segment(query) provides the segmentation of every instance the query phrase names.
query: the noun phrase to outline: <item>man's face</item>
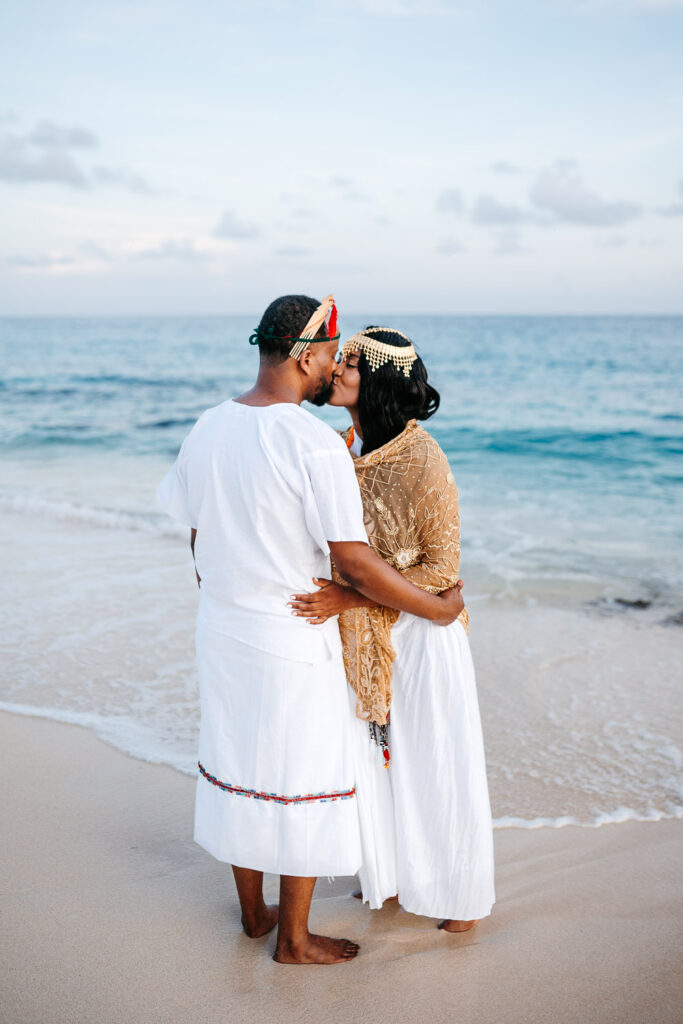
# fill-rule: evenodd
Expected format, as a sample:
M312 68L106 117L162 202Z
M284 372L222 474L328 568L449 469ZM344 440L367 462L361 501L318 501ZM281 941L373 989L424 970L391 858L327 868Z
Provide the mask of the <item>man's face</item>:
M316 406L324 406L332 393L334 377L336 367L335 358L339 342L335 341L317 342L310 346L311 356L310 362L311 374L311 393L305 397Z

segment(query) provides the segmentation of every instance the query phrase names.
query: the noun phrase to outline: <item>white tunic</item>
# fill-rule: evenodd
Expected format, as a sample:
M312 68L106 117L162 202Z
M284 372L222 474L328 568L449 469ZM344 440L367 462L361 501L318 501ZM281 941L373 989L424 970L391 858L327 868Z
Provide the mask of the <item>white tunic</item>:
M202 584L197 626L197 651L201 709L200 748L194 839L217 858L244 867L291 875L353 874L360 866L360 845L350 738L352 726L336 618L314 629L286 607L292 593L312 590L312 577L330 577L329 541L367 541L356 477L343 440L321 421L292 403L253 408L230 400L204 413L186 439L176 461L158 491L161 504L176 519L197 530L195 561Z

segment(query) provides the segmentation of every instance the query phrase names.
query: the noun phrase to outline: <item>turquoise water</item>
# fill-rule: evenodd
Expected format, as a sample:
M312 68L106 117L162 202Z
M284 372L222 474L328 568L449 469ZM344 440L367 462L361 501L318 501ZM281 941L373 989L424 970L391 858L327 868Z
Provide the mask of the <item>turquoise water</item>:
M442 397L441 409L428 425L450 458L461 494L463 522L463 572L486 591L536 593L576 586L588 598L659 601L676 606L683 588L683 559L681 555L683 420L680 386L683 357L683 317L593 317L373 317L345 318L341 328L345 335L372 320L395 325L413 338ZM155 522L151 487L132 488L147 464L151 476L173 456L200 411L249 386L258 358L246 341L256 317L0 319L0 434L5 472L0 495L2 506L50 516L50 505L75 500L81 522L113 514L143 518L148 529ZM345 425L344 410L323 410L320 414L335 426Z
M680 399L683 318L398 318L375 316L343 320L344 335L370 322L388 322L413 337L442 396L442 407L428 425L448 453L460 491L463 540L462 564L483 718L493 810L498 824L592 824L681 814L679 682L683 586L681 531L683 422ZM0 618L3 646L0 709L81 724L128 753L194 773L199 713L192 637L197 595L186 531L155 509L155 487L199 412L250 385L258 354L246 343L255 318L0 319L0 525L3 537ZM335 426L345 426L345 410L315 410Z

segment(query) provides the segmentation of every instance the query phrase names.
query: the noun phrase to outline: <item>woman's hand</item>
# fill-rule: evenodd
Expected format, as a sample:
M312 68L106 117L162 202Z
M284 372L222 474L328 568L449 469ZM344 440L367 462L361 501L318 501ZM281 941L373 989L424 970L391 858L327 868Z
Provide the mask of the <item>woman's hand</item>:
M373 603L353 588L340 585L330 580L313 578L313 582L320 588L315 593L299 594L293 595L288 605L292 610L293 615L306 618L310 624L322 624L329 618L353 607L364 606Z

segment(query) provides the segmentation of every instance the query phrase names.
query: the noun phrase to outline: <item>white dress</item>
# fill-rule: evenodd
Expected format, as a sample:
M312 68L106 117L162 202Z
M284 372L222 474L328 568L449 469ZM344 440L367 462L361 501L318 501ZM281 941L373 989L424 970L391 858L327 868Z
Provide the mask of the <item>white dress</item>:
M392 758L388 769L381 766L366 723L356 719L356 784L361 822L363 865L359 874L364 899L375 909L388 897L398 894L400 904L410 912L431 917L471 920L488 916L495 901L492 825L475 676L466 632L459 621L445 628L403 612L391 631L396 658L393 668L393 698L390 712L389 743Z
M370 739L367 723L355 718L356 785L364 862L359 874L364 901L378 909L387 898L398 894L401 905L413 914L467 921L488 916L495 901L493 839L484 749L474 670L467 635L460 621L445 628L403 612L392 629L392 643L396 656L393 666L393 698L390 711L389 742L392 763L386 768L378 746ZM355 437L350 451L359 456L362 442ZM356 695L349 689L350 704L355 713Z
M159 489L160 504L178 520L197 530L194 559L202 582L196 634L201 717L194 839L217 859L256 870L301 877L356 873L361 860L352 748L353 719L349 707L337 621L313 629L286 606L291 594L312 589L312 577L330 576L329 541L367 541L357 481L343 441L326 425L292 403L256 408L229 401L205 413L187 437L176 462Z

